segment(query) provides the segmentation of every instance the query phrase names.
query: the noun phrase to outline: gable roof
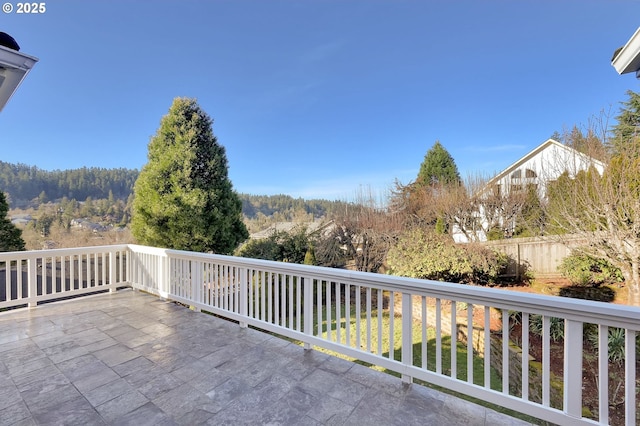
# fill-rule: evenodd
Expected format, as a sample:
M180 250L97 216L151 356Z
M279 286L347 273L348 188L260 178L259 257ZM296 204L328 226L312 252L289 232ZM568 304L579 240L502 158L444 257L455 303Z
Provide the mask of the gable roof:
M604 169L606 164L577 150L561 143L553 139L548 139L521 158L512 164L488 181L486 186L489 186L515 171L532 158L538 154L551 146L555 146L565 151L569 154L575 156Z

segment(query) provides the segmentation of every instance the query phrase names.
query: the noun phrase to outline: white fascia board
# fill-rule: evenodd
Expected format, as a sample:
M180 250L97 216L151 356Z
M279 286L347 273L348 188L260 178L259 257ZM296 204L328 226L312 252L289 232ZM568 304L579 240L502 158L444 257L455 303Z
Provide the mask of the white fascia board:
M622 74L639 71L640 67L640 29L639 27L630 39L612 60L612 65L620 75Z
M29 72L38 60L37 58L2 46L0 46L0 111L1 111Z

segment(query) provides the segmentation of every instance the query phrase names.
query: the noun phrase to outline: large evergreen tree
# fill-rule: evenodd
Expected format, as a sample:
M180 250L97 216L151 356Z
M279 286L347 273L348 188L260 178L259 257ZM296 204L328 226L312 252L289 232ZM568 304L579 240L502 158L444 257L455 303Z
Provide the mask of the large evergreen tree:
M613 127L612 136L609 142L609 147L614 155L619 155L622 153L629 154L629 149L623 145L627 145L631 144L633 146L637 145L634 141L640 138L640 93L627 90L628 100L621 103L620 114L616 116L617 124ZM639 155L635 152L631 154Z
M25 243L21 236L21 230L16 227L7 216L9 208L4 192L0 191L0 252L17 251L21 251L25 250Z
M194 99L175 98L167 115L162 118L160 127L148 146L148 162L143 168L135 184L132 223L132 233L140 244L201 252L230 253L249 236L242 219L241 202L228 177L228 168L225 150L217 141L212 129L213 120L203 111Z
M416 185L421 186L431 186L455 184L460 184L461 181L458 169L453 158L446 149L442 146L440 142L436 141L426 154L420 168L418 176L416 180Z

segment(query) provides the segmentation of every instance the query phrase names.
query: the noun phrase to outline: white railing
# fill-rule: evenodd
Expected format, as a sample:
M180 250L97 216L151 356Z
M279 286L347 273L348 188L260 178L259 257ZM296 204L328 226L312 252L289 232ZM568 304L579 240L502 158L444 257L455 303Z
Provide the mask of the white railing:
M119 246L87 247L82 248L0 253L0 309L25 305L34 306L44 301L58 299L106 290L114 291L119 286L129 285L125 279L124 256L127 250L126 244Z
M608 424L615 420L634 426L638 417L636 337L640 331L640 310L634 307L414 279L325 268L129 245L64 251L91 255L102 253L115 261L113 268L119 272L115 285L122 285L123 279L133 287L255 327L301 341L306 347L317 346L399 373L404 381L420 380L545 420L561 424ZM622 361L609 361L608 337L612 330L623 337ZM11 265L30 259L46 259L61 255L61 251L10 253ZM559 321L564 327L563 344L553 343L551 337ZM542 339L528 331L532 322L541 322ZM595 401L586 399L591 388L596 388ZM596 338L597 346L584 337L587 331ZM521 354L538 353L535 360ZM510 335L511 339L502 339L504 329ZM123 249L127 261L122 264Z

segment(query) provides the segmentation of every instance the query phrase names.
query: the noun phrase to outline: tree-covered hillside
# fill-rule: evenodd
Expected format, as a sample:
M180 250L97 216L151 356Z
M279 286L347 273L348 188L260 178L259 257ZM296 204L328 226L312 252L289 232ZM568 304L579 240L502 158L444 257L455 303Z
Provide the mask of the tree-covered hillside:
M22 164L13 164L0 161L0 191L8 194L8 200L11 208L37 207L42 203L59 200L65 197L70 200L84 201L89 197L93 200L120 200L127 201L133 192L133 186L139 174L139 170L122 168L112 169L83 167L78 169L47 171L34 166ZM299 219L303 216L317 219L344 207L345 203L318 199L306 200L285 195L259 195L239 194L242 204L242 213L249 219L270 218L274 220L287 221Z
M259 195L239 194L242 201L242 210L244 215L250 219L255 219L262 215L267 216L282 215L281 220L292 220L303 215L307 215L317 219L344 207L345 203L338 201L331 201L319 199L305 200L301 198L294 198L288 195Z
M0 190L9 194L10 207L14 208L26 206L31 200L37 199L41 202L52 201L66 197L70 199L84 200L88 197L95 199L106 199L110 197L126 201L131 193L139 172L134 169L116 168L118 169L90 168L83 167L79 169L47 171L34 166L30 166L23 164L13 164L0 161Z

